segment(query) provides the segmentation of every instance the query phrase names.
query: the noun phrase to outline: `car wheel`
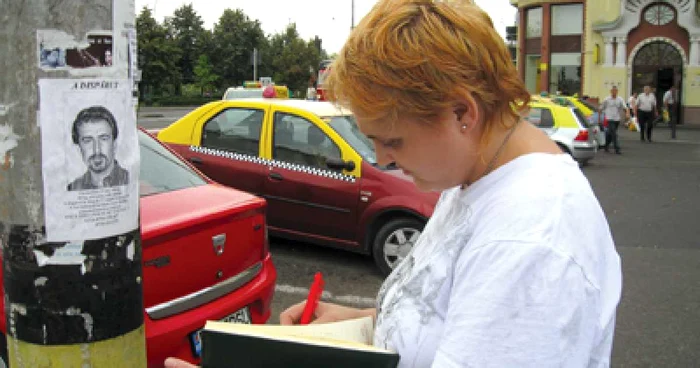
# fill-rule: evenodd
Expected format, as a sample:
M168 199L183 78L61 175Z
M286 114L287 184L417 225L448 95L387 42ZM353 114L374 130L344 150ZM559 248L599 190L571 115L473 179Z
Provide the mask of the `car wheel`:
M425 225L424 223L418 220L409 218L400 218L386 222L377 232L373 242L373 256L376 264L380 270L384 275L388 275L410 252L420 235Z

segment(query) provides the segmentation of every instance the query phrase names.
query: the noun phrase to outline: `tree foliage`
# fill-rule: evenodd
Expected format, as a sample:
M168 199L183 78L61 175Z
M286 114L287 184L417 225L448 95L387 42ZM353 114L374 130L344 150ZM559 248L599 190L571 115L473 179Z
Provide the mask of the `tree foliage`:
M200 55L200 56L194 69L195 83L200 90L203 95L206 92L210 92L213 88L220 77L215 73L207 55Z
M313 40L305 41L300 38L296 28L296 24L291 23L284 32L272 36L266 57L270 63L274 81L279 84L285 84L291 89L295 91L305 91L308 86L309 82L320 62L320 54Z
M206 35L207 31L203 27L203 21L193 8L192 4L186 4L174 11L174 15L166 19L165 24L172 35L175 42L181 51L182 56L178 63L179 70L182 76L182 82L186 84L195 82L194 69L199 57L206 51L205 47Z
M267 40L258 20L252 20L239 9L233 10L227 8L213 28L213 41L211 59L215 69L221 76L219 87L223 88L235 85L241 85L244 80L253 80L253 67L251 61L254 48L263 48Z
M252 61L253 50L258 48L259 60L257 77L271 77L277 85L287 85L292 91L305 91L309 82L316 73L321 60L327 58L327 54L321 46L321 40L317 37L307 40L300 38L295 24L291 24L281 33L266 36L259 21L250 18L240 9L225 9L218 21L211 30L205 29L202 19L189 3L179 8L161 24L156 21L150 9L144 7L137 20L139 63L142 73L140 88L142 94L171 95L179 92L183 84L190 87L181 90L218 93L229 87L239 85L254 78Z
M148 93L163 94L168 87L179 85L181 80L181 73L178 68L178 62L181 57L182 52L173 39L167 28L155 20L150 9L144 7L136 21L137 26L138 48L139 55L138 64L142 72L142 80L139 86L142 96Z

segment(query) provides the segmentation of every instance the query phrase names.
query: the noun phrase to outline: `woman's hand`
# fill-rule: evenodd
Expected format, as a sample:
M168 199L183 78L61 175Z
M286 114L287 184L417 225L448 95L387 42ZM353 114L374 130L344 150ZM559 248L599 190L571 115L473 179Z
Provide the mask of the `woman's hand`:
M187 362L176 358L167 358L164 364L165 368L199 368L195 365Z
M318 302L313 318L312 323L324 323L335 322L367 316L371 316L375 319L376 313L375 308L365 309L360 309L348 307L330 303ZM280 324L287 325L298 324L307 301L303 301L288 308L280 314Z

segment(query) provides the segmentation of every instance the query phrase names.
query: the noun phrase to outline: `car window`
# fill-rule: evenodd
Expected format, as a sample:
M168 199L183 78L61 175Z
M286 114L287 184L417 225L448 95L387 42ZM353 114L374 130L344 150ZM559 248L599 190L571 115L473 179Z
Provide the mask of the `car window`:
M165 148L156 140L144 132L139 131L139 140L141 160L140 163L140 176L139 180L141 197L193 187L204 185L208 183L199 174L188 166L178 157Z
M372 142L360 131L355 119L353 115L348 115L344 116L323 117L323 120L341 136L350 146L354 148L359 155L368 163L374 165L376 164L376 153Z
M329 159L341 159L341 152L339 147L317 126L312 122L302 117L290 114L277 112L274 119L273 154L273 159L290 163L323 168L327 168L325 163Z
M204 147L257 156L259 152L259 146L260 136L264 115L262 110L253 109L231 108L219 113L204 124L201 145Z
M595 106L588 101L581 99L578 100L578 101L585 106L591 110L595 111L598 109Z
M578 121L581 126L585 128L589 128L589 123L588 119L586 119L585 115L582 113L580 109L576 108L575 108L571 110L573 110L575 117Z
M554 121L550 109L544 108L535 107L531 108L527 117L526 118L527 121L540 128L550 128L554 127Z

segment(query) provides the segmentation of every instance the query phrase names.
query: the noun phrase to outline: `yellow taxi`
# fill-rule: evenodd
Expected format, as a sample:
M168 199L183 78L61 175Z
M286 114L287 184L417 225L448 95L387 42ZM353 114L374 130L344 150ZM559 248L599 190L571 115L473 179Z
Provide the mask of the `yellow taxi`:
M595 157L598 147L598 145L594 138L595 128L589 125L588 120L578 108L553 102L551 99L534 95L529 105L530 109L525 119L543 131L565 152L570 154L576 161L583 165Z
M592 129L592 133L598 146L600 147L604 146L606 141L605 130L599 123L599 114L596 107L590 103L578 97L572 96L553 95L548 97L532 96L538 98L542 101L547 101L564 106L573 107L577 108L584 116L587 120L589 125Z

